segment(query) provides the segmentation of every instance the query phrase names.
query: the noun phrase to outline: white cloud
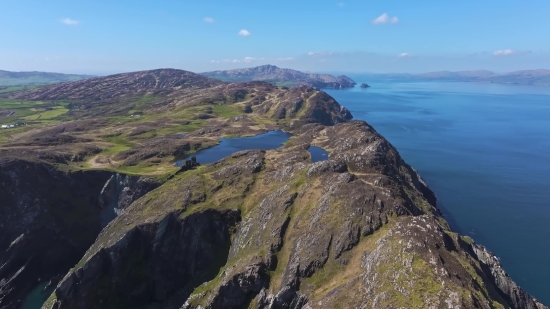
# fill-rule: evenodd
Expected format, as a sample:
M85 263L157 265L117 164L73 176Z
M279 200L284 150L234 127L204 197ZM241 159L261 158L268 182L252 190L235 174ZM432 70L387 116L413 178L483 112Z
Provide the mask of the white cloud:
M412 57L412 54L408 53L402 53L398 55L398 58L408 58Z
M71 26L75 26L79 24L80 22L80 21L69 18L64 18L60 20L60 22L66 25Z
M532 51L525 51L509 49L505 49L503 50L498 50L494 52L493 53L494 56L509 56L527 54L531 52Z
M391 17L386 13L383 14L371 21L372 24L395 24L399 22L399 21L398 17Z
M247 37L251 35L251 32L247 31L249 30L243 29L239 31L238 34L238 35L242 36Z
M213 23L215 22L214 18L210 17L206 17L205 16L204 21L208 23Z
M211 60L210 63L242 63L269 62L275 62L279 61L283 62L288 61L292 61L296 58L290 57L269 58L265 58L261 57L262 58L248 56L241 59L229 59L215 60Z
M331 52L308 52L308 56L313 56L311 57L320 56L330 56L334 54Z

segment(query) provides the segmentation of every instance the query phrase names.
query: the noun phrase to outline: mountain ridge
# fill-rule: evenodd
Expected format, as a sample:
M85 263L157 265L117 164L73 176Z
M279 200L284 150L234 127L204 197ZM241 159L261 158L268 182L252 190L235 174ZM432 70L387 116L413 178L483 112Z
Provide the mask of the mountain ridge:
M271 65L256 66L258 67L229 70L223 70L201 73L202 75L226 81L266 81L276 83L288 83L294 86L305 85L320 88L329 88L333 89L350 88L357 84L352 79L344 75L334 77L334 76L327 74L307 73L291 69L286 69Z
M524 85L533 85L550 86L550 70L540 69L536 69L534 70L522 70L504 73L497 73L485 70L461 71L438 71L416 74L402 73L380 74L368 74L375 76L403 78L421 80L437 80L452 81L475 82L481 82Z
M55 83L72 81L90 78L95 77L91 75L73 74L69 74L48 72L34 71L16 72L0 70L0 86L14 86L37 85L50 84Z

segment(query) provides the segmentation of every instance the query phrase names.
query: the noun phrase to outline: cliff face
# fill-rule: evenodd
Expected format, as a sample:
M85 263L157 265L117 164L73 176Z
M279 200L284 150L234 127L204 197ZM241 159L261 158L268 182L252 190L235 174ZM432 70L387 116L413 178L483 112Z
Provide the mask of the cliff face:
M0 264L0 299L2 307L15 306L29 290L39 283L53 279L54 285L60 278L82 255L93 242L100 231L98 197L102 186L110 176L109 172L96 171L64 174L47 164L13 159L1 159L0 166Z
M63 276L82 256L92 244L104 225L104 215L110 202L116 199L117 203L116 207L124 208L138 198L160 185L146 178L126 176L104 171L93 171L64 173L48 164L11 158L2 158L0 164L0 308L14 308L18 306L27 293L37 285L44 282L55 286ZM114 181L119 180L120 191L117 196L108 192Z
M402 161L396 149L364 122L356 121L329 126L317 124L302 125L285 147L272 151L242 151L209 166L181 173L130 206L103 231L78 265L63 280L44 308L117 308L141 305L146 308L351 308L543 308L517 286L505 283L475 245L450 230L435 206L434 196L412 168ZM310 164L307 147L317 145L331 152L329 160Z

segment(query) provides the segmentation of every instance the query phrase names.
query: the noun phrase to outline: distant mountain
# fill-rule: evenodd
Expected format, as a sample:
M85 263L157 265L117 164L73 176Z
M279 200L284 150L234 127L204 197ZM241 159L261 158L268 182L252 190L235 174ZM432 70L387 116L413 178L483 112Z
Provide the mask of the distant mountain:
M485 78L491 77L495 75L495 73L490 71L482 70L478 70L476 71L460 71L456 72L444 71L432 72L421 74L418 76L425 78L450 79Z
M90 102L96 102L104 100L108 100L125 95L143 95L147 94L154 95L167 94L179 89L192 88L199 89L218 85L223 83L217 80L211 79L201 75L187 71L174 69L156 69L158 70L143 71L124 73L102 77L98 77L46 86L15 93L7 94L10 98L30 100L51 100L66 99Z
M39 85L56 83L63 82L73 81L85 79L93 77L94 76L86 75L65 74L59 73L37 72L13 72L0 70L0 86L12 86L35 85Z
M544 70L540 69L538 70L527 70L504 73L493 73L495 72L481 70L477 71L465 71L451 72L447 71L433 72L415 75L404 75L401 77L406 77L418 79L428 79L441 80L475 82L486 82L511 84L534 85L550 85L550 70Z
M300 72L296 70L280 68L272 65L257 66L259 67L231 70L207 72L201 74L205 76L225 81L266 81L274 83L281 86L291 86L308 85L313 87L337 89L344 88L350 88L355 86L356 82L344 75L335 77L328 74L320 74Z

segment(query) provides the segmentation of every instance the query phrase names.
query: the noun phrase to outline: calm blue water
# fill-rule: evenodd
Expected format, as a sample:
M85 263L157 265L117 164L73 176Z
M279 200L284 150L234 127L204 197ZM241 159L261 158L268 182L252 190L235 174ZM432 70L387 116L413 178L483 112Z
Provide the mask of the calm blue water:
M413 82L402 80L373 80L363 76L352 76L358 83L366 82L373 87L368 89L327 90L338 102L350 109L356 119L365 120L392 143L408 163L418 170L438 197L438 204L454 230L472 237L476 242L484 245L499 257L505 269L517 283L545 304L550 304L550 87L522 86L474 83L436 82Z
M46 290L44 290L48 283L49 282L45 282L40 284L31 291L27 296L23 302L20 308L23 309L35 309L40 308L43 304L53 292L55 288L55 285Z
M232 154L239 151L253 149L271 150L282 146L291 136L291 135L282 131L270 131L267 133L251 137L229 138L220 138L221 143L216 146L202 150L194 154L200 164L207 164L215 162ZM176 162L176 165L181 166L181 160Z
M329 152L320 147L314 146L310 146L308 149L311 155L311 162L314 163L316 162L328 160L329 156Z

